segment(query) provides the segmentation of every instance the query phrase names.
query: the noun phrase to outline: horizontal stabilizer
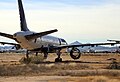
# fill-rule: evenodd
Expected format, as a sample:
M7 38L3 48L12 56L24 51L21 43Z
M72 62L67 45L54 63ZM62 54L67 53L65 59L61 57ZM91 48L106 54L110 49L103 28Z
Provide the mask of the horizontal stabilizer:
M43 36L59 31L56 29L54 30L53 30L42 32L29 35L27 35L25 36L27 40L32 40Z
M7 37L7 38L14 39L13 36L13 35L0 32L0 36Z

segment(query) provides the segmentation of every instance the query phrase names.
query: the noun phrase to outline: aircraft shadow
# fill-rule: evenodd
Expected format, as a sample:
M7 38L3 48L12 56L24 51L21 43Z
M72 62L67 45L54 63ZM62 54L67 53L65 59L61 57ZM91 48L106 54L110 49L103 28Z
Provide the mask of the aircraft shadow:
M105 62L93 61L88 62L90 61L78 61L70 60L66 60L68 61L57 62L49 61L39 62L36 64L54 64L61 63L65 64L74 63L84 63L97 64L110 64L107 62Z

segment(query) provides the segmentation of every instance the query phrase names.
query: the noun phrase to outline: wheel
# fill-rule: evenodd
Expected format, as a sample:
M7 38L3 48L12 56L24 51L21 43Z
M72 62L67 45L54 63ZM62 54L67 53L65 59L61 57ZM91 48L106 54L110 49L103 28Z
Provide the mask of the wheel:
M75 59L79 59L81 55L80 50L76 48L73 48L70 52L70 54L71 58Z
M47 59L48 55L49 54L45 52L44 55L44 59Z
M62 58L57 58L56 57L55 62L62 62Z

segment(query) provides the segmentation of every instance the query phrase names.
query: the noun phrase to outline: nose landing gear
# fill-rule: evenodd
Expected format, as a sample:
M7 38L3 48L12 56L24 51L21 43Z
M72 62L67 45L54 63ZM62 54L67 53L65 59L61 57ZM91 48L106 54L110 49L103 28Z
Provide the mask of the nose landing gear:
M61 54L60 50L57 50L57 56L58 56L55 60L55 62L62 62L62 58L60 58Z
M62 62L62 58L57 58L56 57L55 62Z

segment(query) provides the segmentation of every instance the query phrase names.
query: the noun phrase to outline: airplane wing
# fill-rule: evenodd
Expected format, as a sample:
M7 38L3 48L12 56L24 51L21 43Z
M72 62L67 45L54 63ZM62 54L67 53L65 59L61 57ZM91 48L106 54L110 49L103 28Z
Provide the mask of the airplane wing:
M17 50L21 48L21 46L20 45L16 43L12 43L4 42L0 42L0 44L5 45L6 44L10 45L14 45L15 46Z
M4 42L0 42L0 44L5 45L5 44L12 45L20 45L16 43L14 43Z
M29 35L27 35L25 36L27 40L30 40L35 39L39 37L47 35L58 31L59 30L55 29L53 30L42 32Z
M95 44L86 44L74 45L67 45L58 47L54 47L54 49L59 49L68 48L81 47L89 46L94 47L100 45L110 45L112 46L119 43L97 43Z
M14 39L13 36L13 35L0 32L0 36L7 37L7 38Z

